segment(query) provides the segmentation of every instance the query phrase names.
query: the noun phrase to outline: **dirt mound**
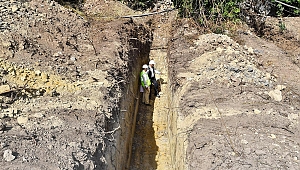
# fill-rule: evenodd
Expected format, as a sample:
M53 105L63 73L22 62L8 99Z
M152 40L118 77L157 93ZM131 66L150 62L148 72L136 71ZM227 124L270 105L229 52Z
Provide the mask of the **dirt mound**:
M263 168L270 169L278 168L283 169L297 169L299 156L298 149L299 141L297 137L299 129L299 87L298 76L289 74L299 72L299 68L293 63L290 57L291 54L299 55L293 48L299 48L298 43L287 37L294 31L286 30L287 34L277 32L276 36L284 39L286 43L280 42L282 46L277 46L272 43L259 38L247 30L243 31L239 30L240 38L246 45L240 45L226 35L209 34L199 35L189 22L184 21L183 26L175 29L170 49L170 72L173 77L172 88L174 92L175 104L174 108L178 108L178 132L185 134L189 141L186 145L186 169L227 169L246 168L259 169ZM289 20L297 25L297 20ZM280 48L285 46L290 48Z
M138 12L133 10L122 4L121 2L117 1L102 1L86 0L85 2L82 10L86 12L84 13L88 16L93 16L94 19L95 17L101 20L105 20L108 21L116 19L121 17L124 16L136 14L140 13Z
M70 9L65 8L54 1L37 0L39 1L0 1L1 14L0 37L0 102L1 110L0 114L1 122L0 136L1 140L0 163L2 169L53 169L96 169L116 167L122 166L121 158L126 161L126 148L127 142L121 143L120 135L126 140L130 129L119 132L123 121L120 116L123 98L130 102L136 98L131 86L137 85L136 77L130 75L139 70L131 65L139 65L149 48L151 37L144 25L134 23L131 19L127 19L110 22L97 22L97 20L87 19ZM126 96L124 91L131 92L132 99ZM122 151L118 153L113 148L117 146ZM136 47L143 48L137 52ZM132 112L130 107L127 112Z

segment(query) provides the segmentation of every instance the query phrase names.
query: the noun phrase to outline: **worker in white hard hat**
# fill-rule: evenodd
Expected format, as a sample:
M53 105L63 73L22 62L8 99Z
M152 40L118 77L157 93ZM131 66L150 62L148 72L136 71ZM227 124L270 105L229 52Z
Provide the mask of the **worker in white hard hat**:
M158 84L156 80L155 74L160 74L160 72L155 69L154 66L156 63L155 64L154 60L150 60L149 63L148 75L151 81L151 83L154 87L155 93L154 93L156 97L160 97L158 88Z
M148 66L146 64L142 66L142 70L143 69L141 73L140 74L141 84L143 88L143 95L142 102L147 105L150 105L149 100L150 92L150 88L151 82L148 75L147 70L148 70Z

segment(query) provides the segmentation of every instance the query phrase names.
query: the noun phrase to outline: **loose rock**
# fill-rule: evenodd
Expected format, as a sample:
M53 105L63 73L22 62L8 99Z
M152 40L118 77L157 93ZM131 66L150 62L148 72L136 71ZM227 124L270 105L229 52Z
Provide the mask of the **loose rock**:
M19 116L17 119L17 122L20 124L26 124L28 121L28 116L21 115L23 116Z
M11 150L9 149L8 149L4 151L3 158L5 161L10 162L14 160L15 158L15 156L13 155Z
M282 94L280 90L276 89L274 90L269 92L268 94L273 100L277 101L281 101L282 99Z
M0 88L0 94L6 93L10 91L10 86L8 85L1 85Z

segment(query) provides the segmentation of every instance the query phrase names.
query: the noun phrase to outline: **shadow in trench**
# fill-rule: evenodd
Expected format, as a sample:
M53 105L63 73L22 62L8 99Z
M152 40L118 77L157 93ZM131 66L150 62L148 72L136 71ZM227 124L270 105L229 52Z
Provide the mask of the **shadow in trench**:
M130 170L138 170L142 169L153 170L157 169L157 163L155 159L157 154L158 148L156 144L155 137L155 132L153 128L153 115L154 105L155 99L153 86L150 91L150 102L151 106L146 105L141 102L142 92L140 95L139 108L137 116L136 123L135 132L133 140L132 152Z

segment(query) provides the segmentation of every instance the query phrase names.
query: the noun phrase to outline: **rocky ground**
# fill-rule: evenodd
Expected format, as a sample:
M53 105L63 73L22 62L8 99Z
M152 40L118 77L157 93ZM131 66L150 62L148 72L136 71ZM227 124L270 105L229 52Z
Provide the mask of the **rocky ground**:
M133 145L133 149L151 142L149 164L143 166L143 157L138 152L134 152L138 164L130 167L142 167L146 169L154 169L160 167L155 159L158 150L162 150L154 138L155 129L151 126L159 124L151 120L153 114L160 113L158 117L166 115L162 110L173 109L178 115L177 132L185 137L185 148L182 152L185 169L299 169L300 150L299 145L299 93L300 22L299 18L267 19L265 34L261 37L256 36L254 31L246 26L230 30L225 34L204 34L188 19L172 21L172 32L164 33L163 23L167 22L157 14L152 21L151 16L145 19L121 19L120 16L138 14L123 5L110 1L88 1L81 7L86 13L61 6L57 2L49 0L26 1L0 0L0 165L2 169L68 169L122 169L125 165L116 165L118 159L103 152L108 149L124 155L116 142L124 143L123 139L116 141L116 133L123 137L127 130L119 126L119 119L126 119L119 113L134 108L135 92L138 84L133 82L138 79L136 66L146 63L148 59L138 57L149 54L152 38L147 26L152 24L156 37L152 50L162 50L152 55L162 54L167 56L154 56L167 62L162 66L158 64L163 71L168 71L163 89L169 88L172 94L162 91L162 99L152 99L154 107L150 107L147 116L138 115L137 120L141 127L150 124L149 132L145 133L145 138L135 138L134 142L144 142ZM165 164L175 169L179 160L173 159L173 155L169 155L175 162ZM169 119L165 116L164 129L168 128ZM173 105L166 109L171 99ZM121 100L126 95L128 100ZM163 42L158 40L164 36Z

